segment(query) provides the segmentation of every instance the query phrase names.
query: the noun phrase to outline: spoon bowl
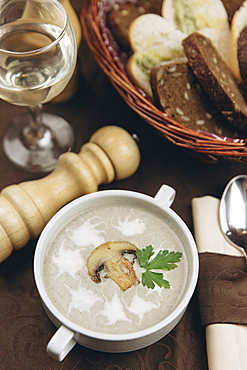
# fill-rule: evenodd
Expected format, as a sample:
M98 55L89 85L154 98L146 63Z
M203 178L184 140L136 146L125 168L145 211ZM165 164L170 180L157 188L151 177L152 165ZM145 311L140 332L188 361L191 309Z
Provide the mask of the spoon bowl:
M227 240L229 242L235 247L241 250L244 254L247 260L247 175L238 175L231 180L227 185L223 193L220 204L219 212L220 220L220 224L223 234Z

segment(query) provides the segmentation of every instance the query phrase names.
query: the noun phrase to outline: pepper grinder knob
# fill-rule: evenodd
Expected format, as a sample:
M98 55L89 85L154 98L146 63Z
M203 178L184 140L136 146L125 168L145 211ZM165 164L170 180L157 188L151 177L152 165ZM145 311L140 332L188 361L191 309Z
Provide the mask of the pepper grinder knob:
M93 134L88 143L84 144L78 154L72 152L68 152L60 155L55 170L43 178L11 185L3 189L0 194L0 263L10 256L13 250L19 249L26 245L29 240L37 238L50 218L63 206L69 202L85 194L97 191L100 184L109 183L115 179L123 179L132 175L138 168L140 161L140 152L136 143L130 134L123 129L117 126L104 126Z

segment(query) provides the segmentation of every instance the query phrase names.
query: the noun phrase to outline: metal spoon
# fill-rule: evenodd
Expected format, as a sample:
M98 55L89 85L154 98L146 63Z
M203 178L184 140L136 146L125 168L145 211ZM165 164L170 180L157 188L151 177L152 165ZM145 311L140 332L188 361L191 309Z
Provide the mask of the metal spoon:
M235 247L241 250L244 254L247 260L247 175L240 175L233 178L227 185L224 191L221 199L219 211L220 213L220 221L221 227L223 234L228 241Z

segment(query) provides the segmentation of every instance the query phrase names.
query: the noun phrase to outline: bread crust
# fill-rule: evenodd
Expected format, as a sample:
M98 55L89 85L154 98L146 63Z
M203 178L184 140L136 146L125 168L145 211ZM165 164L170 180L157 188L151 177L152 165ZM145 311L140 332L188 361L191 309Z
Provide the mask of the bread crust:
M150 84L150 80L149 76L145 73L143 72L141 68L139 68L137 60L138 58L138 53L134 53L129 59L127 65L127 71L130 78L132 82L142 90L143 90L148 97L152 99L152 92Z

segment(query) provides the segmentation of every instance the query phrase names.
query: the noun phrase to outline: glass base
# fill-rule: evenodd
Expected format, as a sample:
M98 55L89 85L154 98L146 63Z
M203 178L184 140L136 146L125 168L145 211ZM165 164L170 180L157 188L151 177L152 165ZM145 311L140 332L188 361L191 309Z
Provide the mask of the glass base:
M27 172L44 173L52 171L56 167L57 159L61 154L70 150L74 145L74 134L73 129L68 122L61 117L52 113L42 112L42 121L45 128L45 131L39 141L33 145L29 145L25 142L23 132L29 127L30 117L29 112L15 117L7 127L3 139L3 148L6 156L16 167Z

